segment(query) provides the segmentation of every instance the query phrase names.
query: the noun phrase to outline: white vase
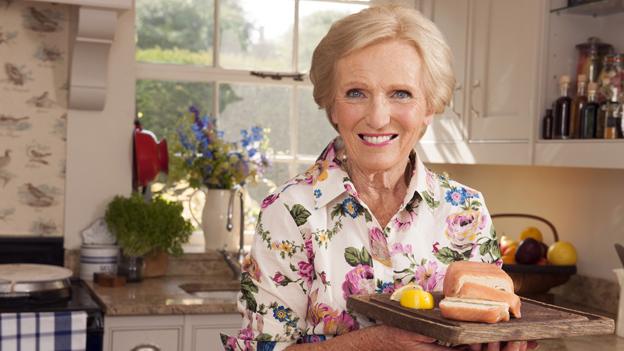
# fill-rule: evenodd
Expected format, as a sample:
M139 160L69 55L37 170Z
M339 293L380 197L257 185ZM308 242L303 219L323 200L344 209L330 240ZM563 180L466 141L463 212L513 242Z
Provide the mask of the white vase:
M242 198L240 189L204 189L205 199L201 222L196 219L199 223L204 233L205 245L206 252L211 251L224 249L228 251L237 251L239 247L239 236L241 228Z

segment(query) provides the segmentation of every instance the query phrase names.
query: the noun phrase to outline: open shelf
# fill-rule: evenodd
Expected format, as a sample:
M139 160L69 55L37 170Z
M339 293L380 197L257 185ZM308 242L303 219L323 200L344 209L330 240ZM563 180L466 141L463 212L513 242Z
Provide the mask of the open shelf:
M594 17L601 16L606 16L622 12L624 12L624 0L595 0L593 1L589 1L581 4L553 9L552 8L551 13L564 14L572 14L594 16Z

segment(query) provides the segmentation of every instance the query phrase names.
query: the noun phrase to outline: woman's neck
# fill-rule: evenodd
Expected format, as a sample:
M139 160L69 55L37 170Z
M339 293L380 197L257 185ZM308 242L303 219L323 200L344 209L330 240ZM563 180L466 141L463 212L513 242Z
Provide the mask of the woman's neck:
M361 199L371 210L381 226L384 227L396 212L404 199L407 189L406 168L409 164L409 160L391 169L382 171L369 171L361 169L347 161L347 171Z

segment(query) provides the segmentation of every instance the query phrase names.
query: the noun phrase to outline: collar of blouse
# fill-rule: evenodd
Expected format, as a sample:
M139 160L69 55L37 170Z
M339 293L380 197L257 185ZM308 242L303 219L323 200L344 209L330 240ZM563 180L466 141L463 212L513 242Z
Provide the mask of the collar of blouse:
M325 206L345 192L359 201L357 192L348 174L340 165L340 161L336 156L334 145L334 140L325 150L317 160L312 169L312 189L315 202L315 210ZM410 157L412 172L406 175L410 177L406 194L402 204L401 209L411 202L417 193L423 199L429 203L439 203L439 188L437 179L437 175L426 168L414 151L411 152Z

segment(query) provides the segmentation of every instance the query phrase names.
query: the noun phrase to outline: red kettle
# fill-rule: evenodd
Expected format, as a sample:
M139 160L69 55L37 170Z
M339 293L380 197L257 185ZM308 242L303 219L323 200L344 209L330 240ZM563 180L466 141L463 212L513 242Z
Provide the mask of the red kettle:
M142 128L140 122L136 120L133 135L133 188L142 187L146 187L148 183L155 179L159 172L168 173L168 154L167 143L165 139L158 141L154 133Z

